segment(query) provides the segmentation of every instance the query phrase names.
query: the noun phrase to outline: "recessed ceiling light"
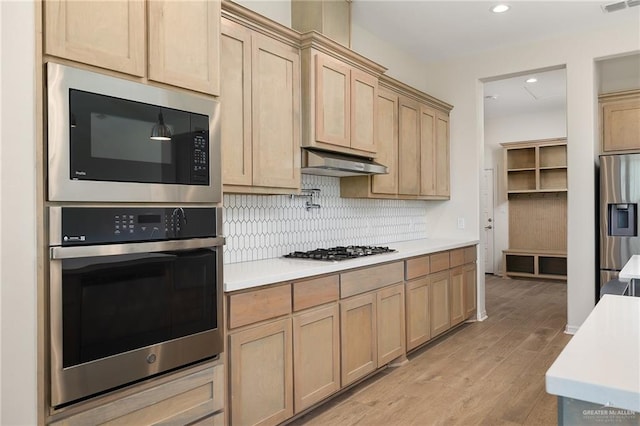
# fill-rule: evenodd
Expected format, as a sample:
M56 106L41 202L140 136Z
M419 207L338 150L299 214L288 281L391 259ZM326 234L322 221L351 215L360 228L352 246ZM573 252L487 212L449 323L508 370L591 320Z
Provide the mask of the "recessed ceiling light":
M505 4L500 4L493 6L490 10L494 13L503 13L509 10L510 8L510 6Z
M537 78L533 77L529 78L524 82L529 83L534 83L538 81Z

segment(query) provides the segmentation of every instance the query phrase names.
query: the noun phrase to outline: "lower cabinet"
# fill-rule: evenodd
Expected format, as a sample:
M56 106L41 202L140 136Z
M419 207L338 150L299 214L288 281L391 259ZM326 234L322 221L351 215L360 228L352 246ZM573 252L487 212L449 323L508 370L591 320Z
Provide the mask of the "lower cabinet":
M376 309L376 293L368 293L363 295L356 296L340 301L341 329L342 386L345 386L374 371L377 367L377 332Z
M406 353L405 334L405 302L404 285L400 284L379 290L377 294L377 366L380 367L405 354Z
M430 314L431 336L432 338L446 331L450 328L450 308L449 301L450 279L450 275L448 270L429 276L430 286L429 298L431 315Z
M341 321L342 387L363 377L396 358L405 354L405 333L404 284L397 284L372 292L352 297L340 301Z
M450 270L450 290L449 294L450 316L450 326L452 327L464 321L466 312L465 307L465 267L457 267Z
M340 343L339 308L337 303L315 309L308 310L293 316L293 359L295 376L294 381L294 402L295 412L298 413L329 396L340 389Z
M429 340L431 336L430 320L429 285L429 280L427 276L409 281L406 285L406 322L407 344L407 350L411 350L421 345Z
M77 411L69 415L55 415L47 423L51 425L107 425L194 424L224 424L224 415L222 411L224 404L224 367L222 363L204 368L171 380L160 379L161 384L115 399L111 398L108 402L101 404L96 404L91 408L81 411L72 409L67 411Z
M276 425L293 416L293 379L291 318L286 318L230 334L229 339L231 393L230 397L231 413L231 425Z

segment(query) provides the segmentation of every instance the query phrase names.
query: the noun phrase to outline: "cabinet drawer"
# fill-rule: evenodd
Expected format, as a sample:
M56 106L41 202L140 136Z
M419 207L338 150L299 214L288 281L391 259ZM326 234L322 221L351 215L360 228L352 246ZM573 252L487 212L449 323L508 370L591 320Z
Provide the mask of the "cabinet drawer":
M127 396L50 423L57 426L70 425L122 424L126 425L149 424L189 424L212 414L222 408L224 387L223 376L223 364L218 365L194 373Z
M406 280L410 280L418 277L428 275L430 272L430 260L429 256L423 256L415 258L409 259L406 262L406 272L405 276Z
M459 249L452 250L449 252L449 256L450 260L449 265L451 268L459 266L464 264L465 262L465 251L464 247Z
M433 273L449 269L449 260L450 262L449 251L445 252L442 252L430 255L430 273Z
M294 312L333 301L339 300L339 275L332 275L293 283L293 306Z
M370 291L392 284L403 281L404 275L404 262L401 261L384 265L365 268L351 272L344 273L340 275L340 297L343 298Z
M232 294L229 298L229 328L235 328L260 321L266 320L291 313L291 284L287 284L238 294Z
M477 257L476 246L469 246L471 247L467 247L464 249L465 253L464 258L465 256L465 263L472 263L476 261Z

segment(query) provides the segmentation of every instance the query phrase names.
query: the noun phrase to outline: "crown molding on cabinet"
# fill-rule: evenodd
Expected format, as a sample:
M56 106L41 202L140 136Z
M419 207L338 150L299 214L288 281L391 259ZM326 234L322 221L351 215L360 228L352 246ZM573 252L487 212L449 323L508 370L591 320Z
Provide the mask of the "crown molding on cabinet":
M396 92L400 92L401 94L419 102L424 103L434 108L442 111L448 113L453 109L454 106L427 94L387 75L381 75L379 79L379 87L389 89Z

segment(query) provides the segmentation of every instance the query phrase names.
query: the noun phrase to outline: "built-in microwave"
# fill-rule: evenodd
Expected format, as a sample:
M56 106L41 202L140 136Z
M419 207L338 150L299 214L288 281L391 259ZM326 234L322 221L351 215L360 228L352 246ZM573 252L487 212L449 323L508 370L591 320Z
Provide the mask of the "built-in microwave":
M159 202L217 203L221 201L221 176L219 106L217 101L203 96L153 86L53 63L47 63L47 98L48 197L49 201Z

